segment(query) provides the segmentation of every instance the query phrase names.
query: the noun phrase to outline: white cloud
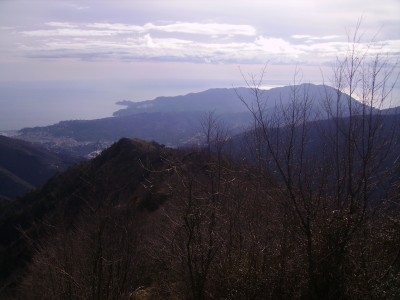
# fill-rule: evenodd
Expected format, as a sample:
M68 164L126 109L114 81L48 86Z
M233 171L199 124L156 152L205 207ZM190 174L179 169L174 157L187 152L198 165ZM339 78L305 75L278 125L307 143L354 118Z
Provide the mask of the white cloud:
M117 32L123 32L130 31L143 32L147 31L146 26L133 25L129 24L117 23L94 23L90 24L85 25L90 28L113 30Z
M175 23L167 25L154 25L150 23L145 25L146 28L160 31L174 33L172 32L181 33L197 34L206 35L216 36L223 35L236 35L253 36L257 33L254 27L247 25L222 24L216 23Z
M273 54L288 55L292 56L297 57L298 55L304 53L295 46L284 40L280 38L273 38L260 36L256 39L255 44L261 47L265 52Z
M77 5L79 4L71 3L64 3L64 5L71 8L79 11L84 10L90 9L89 8L89 6Z
M320 36L302 35L292 35L292 38L297 39L317 40L328 40L340 38L340 36L338 35L334 35Z
M71 36L69 37L78 36L110 36L119 34L119 32L111 30L93 30L74 28L60 28L58 29L42 30L22 31L21 33L27 36L36 37L48 37L57 36L62 37L62 36L66 37Z
M347 42L340 35L317 35L300 34L292 35L288 38L257 35L254 27L247 25L239 25L219 23L191 23L177 22L164 25L149 23L142 25L119 23L89 23L79 24L59 22L47 22L44 29L21 31L22 35L30 38L20 46L21 51L32 57L64 57L82 59L113 59L128 60L153 59L165 61L181 60L191 62L208 62L221 63L228 62L243 63L262 63L268 60L272 60L279 63L292 63L297 61L315 63L332 60L338 55L345 52L348 46ZM400 48L398 40L386 41L385 50L393 55L398 54Z
M134 59L148 59L173 60L219 62L263 62L272 57L284 61L290 61L296 58L302 51L293 46L281 39L269 38L259 36L251 42L205 42L175 38L155 38L148 34L137 37L131 37L119 40L113 40L97 39L101 37L84 40L81 39L68 41L64 39L58 40L51 40L44 43L39 47L24 48L33 56L42 57L73 57L87 59L92 54L93 58L109 58Z
M57 35L61 36L92 35L109 35L128 34L133 32L140 33L144 33L154 31L169 33L178 33L198 35L205 35L217 37L220 36L253 36L257 33L254 27L247 25L224 24L216 23L188 23L178 22L165 25L158 25L151 23L147 23L143 25L139 25L119 23L91 23L83 24L78 30L78 25L61 22L47 22L45 25L58 28L57 30L53 29L28 30L21 33L31 36L53 36ZM77 30L69 30L73 28Z
M57 27L72 28L76 28L77 26L78 25L73 25L69 23L65 22L49 22L45 23L45 25L53 27Z

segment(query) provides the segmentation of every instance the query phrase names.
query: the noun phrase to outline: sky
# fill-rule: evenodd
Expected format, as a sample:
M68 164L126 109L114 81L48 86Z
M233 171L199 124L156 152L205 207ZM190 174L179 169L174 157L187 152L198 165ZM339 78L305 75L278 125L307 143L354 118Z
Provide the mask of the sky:
M279 1L191 0L182 1L136 0L91 1L79 0L0 0L0 130L18 129L24 126L42 125L64 119L104 117L119 109L114 103L121 100L140 101L162 96L194 92L214 87L227 87L243 85L242 74L258 74L264 65L268 63L264 86L269 87L291 84L296 67L302 70L300 80L304 82L321 83L323 74L326 81L336 57L345 54L349 34L361 19L360 32L367 43L372 39L378 43L391 60L398 60L400 56L400 2L396 0L286 0Z

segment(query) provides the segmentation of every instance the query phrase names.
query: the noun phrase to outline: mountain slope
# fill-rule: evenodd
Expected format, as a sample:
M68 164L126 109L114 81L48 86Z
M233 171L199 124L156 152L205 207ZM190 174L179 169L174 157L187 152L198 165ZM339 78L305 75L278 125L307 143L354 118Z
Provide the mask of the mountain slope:
M190 93L186 95L163 97L158 97L152 100L138 102L124 101L119 102L116 104L125 105L128 107L114 113L114 116L121 116L146 112L168 112L175 111L173 112L196 111L210 111L215 110L221 113L231 113L244 112L245 108L244 107L237 97L234 89L222 88L216 88L197 93ZM239 88L240 91L244 91L247 89Z
M255 104L255 97L252 90L247 88L229 89L211 89L203 92L173 97L160 97L150 101L136 102L122 102L128 108L115 112L115 117L93 120L64 121L54 125L43 127L21 129L19 138L26 140L43 142L58 150L63 147L73 152L78 152L82 155L86 155L97 149L99 142L108 145L122 137L139 138L149 141L153 140L174 147L201 142L201 121L207 113L212 112L218 117L221 123L230 130L229 135L236 134L247 129L251 123L251 114L246 106L239 98L240 96L250 107ZM328 86L308 84L298 85L299 86L277 88L261 91L259 100L263 102L263 108L268 113L274 114L277 106L289 106L295 94L301 102L305 98L312 102L310 113L316 118L324 118L324 115L319 114L320 109L326 104L327 98L336 96L335 90ZM352 99L353 107L360 107L360 103ZM344 117L347 113L344 109L343 113ZM346 101L346 94L342 100Z
M23 141L2 136L0 136L0 197L11 199L43 184L49 178L57 172L64 170L68 166L77 161L66 155L62 155L51 152L39 146L28 143Z
M270 295L269 299L310 299L310 289L316 289L320 295L334 295L328 299L337 299L336 295L344 293L352 299L360 295L394 296L400 289L396 259L398 251L398 235L393 220L398 220L398 207L394 205L377 210L373 208L370 217L361 223L357 219L348 221L354 212L337 210L330 197L321 197L317 204L310 203L315 214L309 218L313 225L311 253L307 252L307 235L302 229L304 225L299 218L307 209L297 209L288 198L288 193L277 177L262 170L257 170L243 161L232 161L220 153L213 154L206 150L178 150L139 140L122 139L92 160L83 162L52 178L44 187L2 207L0 217L0 296L4 298L1 291L10 292L9 299L16 299L12 286L21 299L144 299L209 299L205 295L217 299L265 299L265 295ZM333 254L332 249L341 249L344 235L353 224L359 229L348 236L347 251ZM307 270L310 254L315 261L315 270ZM308 284L315 274L315 287ZM296 190L290 190L297 197L302 195ZM400 200L394 197L388 199L395 203ZM375 282L371 287L369 278L374 278ZM344 277L343 286L337 282Z
M37 238L45 233L46 222L55 224L59 220L68 223L73 224L84 207L100 207L105 203L118 203L118 201L135 201L134 207L141 206L154 209L163 198L150 197L141 184L149 173L139 162L143 162L148 168L156 168L162 164L161 154L169 152L159 145L147 143L137 140L122 139L98 157L90 161L83 162L52 178L41 188L4 206L0 214L0 240L1 258L0 262L1 278L6 279L27 262L27 258L31 257L32 251L21 233Z
M0 198L7 199L12 199L29 191L35 189L35 186L28 182L17 176L13 173L4 168L0 167Z
M192 93L180 96L162 97L158 97L152 100L138 102L124 101L117 103L128 107L114 113L114 116L123 116L148 112L166 112L211 111L215 111L220 114L241 113L248 112L247 108L241 101L238 96L240 96L251 104L254 100L254 94L252 90L248 88L221 88L219 89L211 89L197 93ZM261 99L265 104L265 109L273 109L276 104L280 104L285 105L289 104L295 91L300 98L306 96L314 102L315 109L319 109L323 107L323 101L326 97L335 95L336 91L331 87L325 85L301 84L302 85L280 87L267 90L261 90ZM358 105L357 101L352 98L353 105Z
M51 135L58 137L67 137L72 138L78 141L94 141L101 140L114 141L124 137L135 137L150 140L156 140L162 143L174 145L181 143L191 136L198 125L198 120L201 114L193 113L157 112L155 113L144 113L131 116L106 118L94 120L76 121L64 121L54 125L40 128L31 128L21 130L22 135L28 135L40 133Z
M400 106L396 106L398 107L394 107L383 109L382 108L382 113L385 114L389 115L396 114L400 114Z
M48 140L54 139L55 140L60 139L71 140L70 145L75 143L79 145L82 144L96 143L99 141L107 143L113 142L123 137L132 138L139 138L149 141L153 140L171 147L175 147L187 144L201 132L201 121L207 112L189 112L147 112L119 117L115 117L93 120L71 121L64 121L54 125L44 127L28 128L21 130L18 138L29 140L37 138L42 138ZM219 119L234 133L242 130L250 122L249 113L232 113L219 116ZM89 151L93 151L93 147L88 147ZM60 143L55 143L56 149Z

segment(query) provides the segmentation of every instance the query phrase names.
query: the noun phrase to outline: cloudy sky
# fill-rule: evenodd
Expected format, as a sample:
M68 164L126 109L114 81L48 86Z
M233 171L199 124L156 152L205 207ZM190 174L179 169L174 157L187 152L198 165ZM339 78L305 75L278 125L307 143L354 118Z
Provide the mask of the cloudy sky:
M321 83L321 70L327 73L335 57L346 51L347 32L356 26L358 19L362 18L361 30L367 41L373 37L384 47L385 53L395 59L400 55L400 2L396 0L306 0L261 1L203 0L199 1L153 0L76 1L40 0L0 0L0 88L11 83L15 87L21 84L41 84L49 82L67 82L76 93L73 82L86 82L95 98L96 90L110 98L108 104L117 101L122 97L132 100L142 100L160 95L200 90L209 87L239 85L242 79L238 67L246 73L257 73L263 64L269 62L266 86L282 85L290 83L296 65L302 69L302 81ZM7 100L10 104L14 93L10 92ZM99 83L109 82L107 88Z

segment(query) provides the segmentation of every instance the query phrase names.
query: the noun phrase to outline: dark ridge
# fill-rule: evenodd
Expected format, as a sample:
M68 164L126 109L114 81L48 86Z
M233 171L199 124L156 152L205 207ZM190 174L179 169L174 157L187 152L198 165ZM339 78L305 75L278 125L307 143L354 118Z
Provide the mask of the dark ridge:
M63 171L64 169L77 161L77 159L66 155L55 153L37 145L8 137L0 136L0 197L7 199L12 199L42 185L52 176L58 172Z

